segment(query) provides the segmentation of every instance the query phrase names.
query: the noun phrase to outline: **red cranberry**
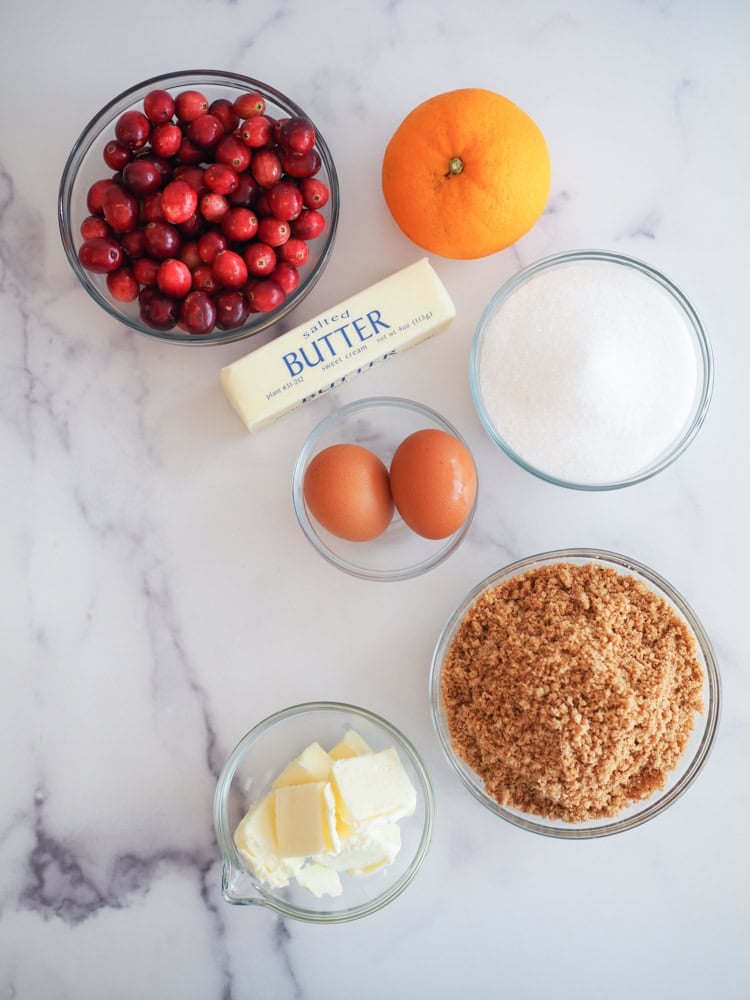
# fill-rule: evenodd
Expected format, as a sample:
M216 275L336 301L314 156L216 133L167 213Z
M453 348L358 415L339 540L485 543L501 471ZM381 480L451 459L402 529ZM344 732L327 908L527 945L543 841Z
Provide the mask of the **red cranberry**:
M151 134L151 147L157 155L165 157L172 157L178 154L183 140L183 136L179 126L171 122L165 122L155 126Z
M133 263L133 272L134 276L139 283L144 286L153 286L156 284L159 262L149 257L140 257Z
M210 333L216 323L216 308L213 301L209 295L202 291L192 291L185 297L180 310L180 324L189 334L202 335Z
M143 230L137 229L121 235L120 242L121 246L126 255L132 260L143 256L145 249L145 240Z
M282 166L280 158L274 150L268 149L259 149L252 158L251 169L252 175L261 187L269 188L280 180L282 173Z
M197 212L183 223L179 224L180 235L184 238L189 240L196 239L203 233L205 226L203 217Z
M304 207L316 209L322 208L328 202L330 193L328 188L325 183L318 179L313 177L307 177L301 181L300 186Z
M200 213L207 222L218 223L222 220L229 210L230 206L228 201L223 195L215 193L208 193L203 196L200 201L199 206Z
M208 111L222 122L225 133L231 133L240 124L240 118L235 111L231 102L225 99L217 99L212 102Z
M192 273L192 281L193 289L203 291L209 294L214 294L218 289L218 284L214 276L211 266L207 265L202 265L195 268Z
M175 108L176 114L179 120L186 123L192 122L202 114L208 111L208 102L205 96L197 90L187 90L178 94L175 100Z
M247 170L251 162L251 152L240 139L233 135L225 135L215 148L215 161L231 166L238 174Z
M115 126L115 134L118 140L131 150L136 150L145 146L150 134L151 126L147 117L139 111L129 110L122 113Z
M244 252L244 258L249 274L260 277L270 275L276 266L277 260L275 252L272 247L267 244L260 242L254 242L247 247Z
M212 264L217 253L222 250L226 250L228 245L227 238L222 234L216 231L211 231L202 235L198 241L198 252L201 262L208 264Z
M124 166L123 173L123 181L128 190L135 194L149 194L158 190L162 183L162 173L155 163L146 159L136 159Z
M133 301L138 297L139 289L139 284L130 268L126 267L120 267L119 269L108 274L106 280L107 287L110 293L115 300L123 302L129 302Z
M272 122L274 141L278 144L280 144L282 130L284 126L289 119L288 117L282 117Z
M199 241L190 241L183 244L180 254L180 259L191 271L202 263L199 251Z
M87 208L90 214L99 216L103 215L103 200L105 191L116 183L110 178L105 178L97 181L92 184L87 193Z
M320 156L317 150L313 149L303 154L293 154L282 151L281 160L284 172L290 177L297 179L302 179L314 176L320 169L322 164Z
M145 114L152 123L156 125L167 122L171 119L175 112L175 103L171 95L166 90L156 89L147 94L143 101Z
M112 230L105 220L95 215L90 215L83 220L80 227L80 235L85 240L98 237L101 238L106 238L111 236Z
M280 261L277 266L270 276L270 280L277 282L282 288L287 295L296 289L299 283L299 275L297 269L291 263Z
M223 123L215 116L207 112L190 122L187 132L188 139L196 146L204 150L213 147L224 135Z
M281 181L268 190L267 195L268 205L273 216L278 219L286 221L294 219L299 215L303 207L302 195L297 185L289 181Z
M235 170L231 167L225 164L219 163L215 163L208 166L204 172L204 179L206 187L211 191L223 195L228 195L237 189L239 182L238 176Z
M283 149L294 154L302 154L312 150L316 139L315 130L310 121L302 117L296 116L286 121L280 129L279 142Z
M190 292L192 285L192 275L187 265L180 260L169 258L160 264L157 274L157 285L164 294L177 299L183 298Z
M242 95L235 100L233 106L234 110L240 118L246 119L258 115L263 115L266 108L266 102L261 94L253 92Z
M240 127L240 137L246 146L250 148L259 148L270 143L272 139L273 132L271 123L267 117L263 116L247 119Z
M139 297L140 316L142 321L153 328L164 331L173 327L176 323L178 312L178 307L176 302L154 287L148 287L141 290Z
M302 239L307 240L315 238L320 235L325 226L325 220L322 214L312 209L304 209L296 220L291 223L292 231L293 236Z
M242 242L252 239L258 231L258 220L256 216L251 210L239 207L230 209L221 220L221 230L228 239L237 242Z
M257 234L259 240L273 247L279 247L287 241L291 235L290 222L277 219L272 216L266 216L258 222Z
M204 155L203 151L188 139L184 137L180 145L177 156L180 163L189 165L193 165L201 163Z
M195 213L198 205L198 195L194 187L183 179L169 182L162 192L161 208L166 221L173 224L184 223Z
M147 253L155 259L160 260L178 256L182 243L181 237L176 227L165 222L149 222L143 230L145 247Z
M249 309L243 293L235 291L227 291L219 294L215 300L216 308L216 325L221 329L226 330L238 328L244 324L249 314Z
M306 262L309 255L309 248L304 240L297 238L290 238L287 242L279 247L279 258L283 261L296 267L302 267Z
M116 139L106 143L103 153L103 158L107 166L116 171L121 170L132 158L132 151L123 143Z
M134 196L117 185L113 185L104 192L103 203L104 217L115 232L122 233L134 230L138 222L139 206Z
M271 312L283 303L285 296L283 288L276 282L270 279L262 279L252 289L246 292L246 297L251 310L261 312Z
M228 196L231 206L252 208L258 193L260 189L257 183L249 173L238 174L238 187Z
M161 192L155 192L145 197L141 206L141 213L143 221L147 223L159 221L164 221L164 217L161 206Z
M193 165L189 166L181 165L175 170L174 179L184 181L192 186L200 198L207 190L204 178L204 172L203 168Z
M95 237L83 241L78 251L78 260L85 269L94 273L105 274L111 273L121 266L123 259L123 254L119 245L115 240L105 237Z
M220 250L215 256L212 266L213 273L218 283L225 288L233 290L241 288L248 279L248 271L245 262L241 256L232 250Z

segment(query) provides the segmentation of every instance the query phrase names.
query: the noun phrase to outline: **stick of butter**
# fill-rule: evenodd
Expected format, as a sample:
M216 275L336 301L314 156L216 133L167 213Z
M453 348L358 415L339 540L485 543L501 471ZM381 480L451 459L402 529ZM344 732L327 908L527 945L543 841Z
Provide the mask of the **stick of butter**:
M229 400L249 430L257 430L298 406L311 400L379 363L443 330L455 316L455 308L444 286L427 259L423 258L223 368L220 374L221 384Z

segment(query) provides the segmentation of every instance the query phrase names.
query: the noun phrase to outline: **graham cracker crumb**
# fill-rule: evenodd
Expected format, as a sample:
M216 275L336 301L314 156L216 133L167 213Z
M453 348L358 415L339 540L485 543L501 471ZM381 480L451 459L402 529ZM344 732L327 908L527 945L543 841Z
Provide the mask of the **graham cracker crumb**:
M603 566L560 563L531 570L487 590L466 613L452 641L443 667L441 692L454 751L483 779L488 794L502 805L544 817L573 823L614 816L627 806L662 788L688 744L696 712L702 712L703 671L691 630L670 604L637 579Z

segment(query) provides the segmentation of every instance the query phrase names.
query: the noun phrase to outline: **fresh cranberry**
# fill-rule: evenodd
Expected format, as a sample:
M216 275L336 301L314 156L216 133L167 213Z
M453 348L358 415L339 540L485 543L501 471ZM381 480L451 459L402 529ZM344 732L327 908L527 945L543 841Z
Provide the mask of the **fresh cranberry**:
M302 117L296 116L286 121L281 128L279 139L280 144L284 150L294 154L302 154L311 150L314 146L316 138L315 130L310 121Z
M238 176L235 170L231 167L222 163L215 163L208 166L205 170L203 175L206 187L211 191L223 195L228 195L237 189L239 183Z
M118 243L113 239L106 237L95 237L83 241L78 251L78 260L85 269L94 273L105 274L111 273L121 266L123 259L123 253Z
M191 271L202 263L199 251L199 241L190 241L183 244L180 254L180 259Z
M142 321L153 328L164 331L173 327L177 321L178 311L178 304L155 287L145 287L139 294L139 310Z
M181 260L170 258L160 264L157 274L157 285L164 294L177 299L184 298L192 288L192 275L190 269Z
M167 121L155 126L151 134L151 147L157 155L165 157L172 157L178 155L183 139L183 135L178 125Z
M158 260L162 260L172 257L178 257L182 242L179 232L176 227L166 222L149 222L143 230L145 249L148 254Z
M240 137L245 145L251 148L259 148L270 143L273 135L273 131L271 123L267 117L263 116L247 119L240 127Z
M224 128L220 119L207 112L190 122L187 132L188 139L196 146L204 150L215 146L224 135Z
M123 182L130 192L138 195L149 194L159 190L162 183L162 173L155 163L147 159L135 159L124 166L123 173Z
M198 164L202 162L204 155L203 151L187 138L187 137L183 137L178 151L177 158L180 163L190 165Z
M264 148L257 151L252 158L251 169L252 175L261 187L270 188L280 180L283 171L281 161L277 153L273 150Z
M198 241L198 252L201 263L212 264L217 253L222 250L226 250L228 245L227 238L219 232L215 231L211 231L202 235Z
M242 242L252 239L258 231L258 220L256 216L251 210L239 207L230 209L221 220L221 230L228 239L237 242Z
M216 323L216 308L213 301L209 295L202 291L192 291L185 297L180 310L180 326L190 334L201 335L210 333Z
M103 158L107 166L116 171L121 170L132 158L133 153L125 144L116 139L107 143L104 148L103 154Z
M106 238L111 236L112 230L105 220L95 215L90 215L85 218L80 226L80 235L85 240L93 238Z
M142 220L146 223L160 221L165 221L161 206L161 192L155 192L145 197L141 204L141 212Z
M163 214L167 222L174 224L186 222L196 211L198 204L198 195L194 187L183 179L169 182L162 192L161 205Z
M238 176L238 184L236 189L229 196L230 205L237 207L241 207L252 208L260 188L250 173L243 173Z
M167 122L171 119L175 112L175 103L173 98L166 90L156 89L147 94L144 100L144 110L147 117L152 123L156 125Z
M90 214L99 216L103 215L103 200L105 191L115 183L111 178L99 179L91 185L87 193L87 208Z
M235 112L240 118L245 119L264 114L266 107L265 99L259 93L254 92L241 95L234 101L233 106Z
M115 126L115 134L118 140L131 150L136 150L144 147L150 135L151 127L148 117L136 110L129 110L122 113Z
M118 233L124 233L134 230L138 224L139 208L138 203L133 195L117 185L113 185L104 192L103 203L104 217L114 231Z
M140 257L133 263L133 274L139 284L147 287L156 285L159 262L149 257Z
M290 177L297 179L303 179L311 177L318 173L321 168L322 162L317 150L313 149L305 153L299 154L294 154L282 151L281 158L282 166L285 173Z
M268 205L273 216L281 220L288 221L296 218L300 213L303 207L302 195L297 185L289 181L281 181L268 190L267 195Z
M248 271L244 259L237 253L230 250L220 250L215 256L212 266L213 273L218 283L225 288L232 290L240 289L248 279Z
M200 265L193 270L192 275L192 283L193 289L203 291L209 294L214 294L218 289L218 284L214 276L211 266L207 265Z
M257 231L258 239L263 242L273 247L279 247L289 239L291 234L290 224L289 222L277 219L272 216L266 216L259 221Z
M273 121L272 124L274 140L277 144L280 144L282 130L284 126L289 119L288 117L283 117Z
M192 186L200 198L207 190L204 178L204 172L203 168L195 165L179 165L174 174L174 179L184 181Z
M277 260L275 252L273 248L267 244L262 242L253 242L244 250L244 259L249 273L259 277L270 275L276 266Z
M307 244L304 240L297 238L290 238L288 241L279 247L279 256L281 260L296 267L302 267L306 262L309 255L309 249Z
M307 177L302 180L299 186L303 201L304 206L308 208L317 209L321 208L328 202L330 194L329 189L323 181L313 177Z
M178 228L181 236L188 240L196 239L204 232L205 226L205 221L200 213L196 212L183 223L179 224Z
M202 114L208 111L208 102L205 96L197 90L186 90L178 94L175 100L175 109L177 117L181 122L188 123L192 122Z
M214 193L207 193L200 199L199 208L200 213L207 222L214 223L220 223L229 210L230 206L228 200L222 195Z
M120 267L119 269L108 274L106 280L107 287L110 293L115 300L123 302L129 302L133 301L138 297L139 289L139 284L129 267Z
M240 118L235 111L231 102L225 99L217 99L212 102L209 108L209 112L221 121L225 133L230 133L239 126Z
M144 255L145 250L145 241L144 234L142 229L137 229L121 235L120 242L121 246L124 252L132 261Z
M277 266L270 276L270 280L274 281L279 284L287 295L294 291L299 283L299 275L297 269L291 264L282 260Z
M215 148L215 161L231 166L239 175L250 167L252 157L250 151L239 138L233 135L225 135Z
M249 314L249 309L244 295L237 291L227 291L219 294L215 299L216 311L216 325L222 330L236 329L244 324Z
M325 226L325 220L322 214L312 209L304 209L296 220L291 223L292 231L293 236L302 239L307 240L315 238L320 235Z
M283 303L285 296L283 288L276 282L270 279L262 279L250 291L246 290L246 298L251 310L261 312L271 312Z

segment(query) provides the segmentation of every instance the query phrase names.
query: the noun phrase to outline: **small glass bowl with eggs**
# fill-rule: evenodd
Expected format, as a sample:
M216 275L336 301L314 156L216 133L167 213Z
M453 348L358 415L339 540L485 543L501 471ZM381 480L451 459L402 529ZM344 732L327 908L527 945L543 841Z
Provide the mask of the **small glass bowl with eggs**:
M477 494L477 470L472 454L457 429L436 411L415 401L393 397L371 397L340 407L318 424L307 437L297 459L293 479L293 504L299 524L315 549L331 564L358 578L380 581L406 580L420 575L444 561L466 535L475 513Z

